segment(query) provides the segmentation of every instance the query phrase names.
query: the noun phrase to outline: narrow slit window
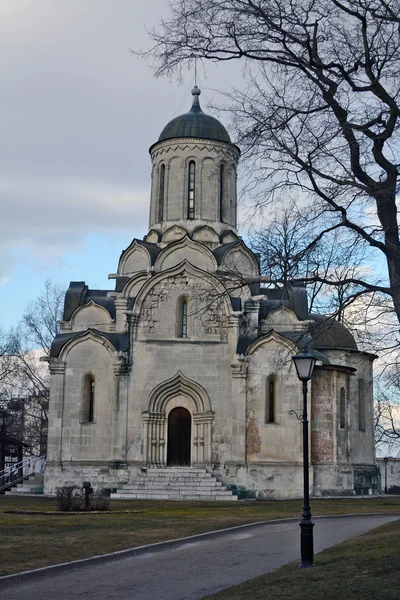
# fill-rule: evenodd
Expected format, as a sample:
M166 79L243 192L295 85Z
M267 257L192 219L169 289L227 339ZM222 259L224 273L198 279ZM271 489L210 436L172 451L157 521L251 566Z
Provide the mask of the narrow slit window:
M340 396L339 417L339 425L340 429L345 429L346 423L346 398L345 389L343 386L340 391Z
M194 160L189 162L188 177L188 194L187 215L188 219L195 219L195 164Z
M183 338L187 338L187 333L188 311L188 299L184 297L179 299L178 312L178 318L177 337Z
M165 164L162 164L160 168L159 181L159 190L158 213L158 222L161 222L163 220L164 212L164 206L165 184Z
M220 170L219 201L219 217L221 222L223 222L223 215L224 193L224 166L222 163L220 166Z
M82 422L92 423L94 422L95 394L95 380L93 375L89 374L84 377L83 394Z
M366 431L366 426L365 403L365 397L364 380L359 378L358 383L358 403L359 431Z
M276 417L276 380L275 376L268 376L266 384L266 402L265 421L268 425L268 423L275 423Z

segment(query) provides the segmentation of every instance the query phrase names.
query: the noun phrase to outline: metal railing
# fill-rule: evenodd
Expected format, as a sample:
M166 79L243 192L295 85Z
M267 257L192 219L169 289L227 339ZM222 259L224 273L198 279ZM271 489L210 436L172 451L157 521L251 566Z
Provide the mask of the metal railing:
M2 471L0 471L0 492L4 491L19 483L30 476L43 471L46 460L45 454L40 456L32 456L24 458L22 461L9 465Z

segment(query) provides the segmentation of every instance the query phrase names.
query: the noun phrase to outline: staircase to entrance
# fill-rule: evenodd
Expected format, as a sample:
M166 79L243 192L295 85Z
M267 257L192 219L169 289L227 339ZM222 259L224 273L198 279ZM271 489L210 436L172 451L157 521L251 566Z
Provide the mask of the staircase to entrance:
M39 472L41 473L36 473L26 478L21 482L11 487L6 491L5 490L5 495L9 495L18 496L23 495L44 494L44 472Z
M238 498L204 468L184 467L168 467L164 468L150 468L135 478L132 483L122 485L117 491L111 494L111 498L120 499L177 500L191 500L198 501L202 500L217 501L236 501Z
M39 456L30 456L25 458L20 462L9 465L2 471L0 471L0 493L13 495L28 494L43 494L44 482L44 468L46 460L46 455Z

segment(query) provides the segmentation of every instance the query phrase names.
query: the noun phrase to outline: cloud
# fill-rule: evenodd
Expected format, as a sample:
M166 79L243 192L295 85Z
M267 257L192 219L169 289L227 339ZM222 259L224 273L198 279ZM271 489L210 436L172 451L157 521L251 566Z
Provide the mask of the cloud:
M21 263L42 266L59 264L68 252L84 252L89 235L115 236L120 233L131 238L147 232L151 166L147 150L171 118L189 109L191 81L194 74L189 72L181 87L175 81L157 80L146 63L133 57L129 49L147 48L151 44L146 30L169 13L168 0L152 0L146 3L128 0L45 0L2 0L3 25L0 46L2 140L0 150L0 285L10 276L9 294L14 293L17 270ZM207 102L213 102L213 88L224 84L225 79L236 85L241 79L237 65L207 65L206 85L202 86L202 107L207 111Z
M36 259L51 264L57 263L66 252L83 251L87 236L96 233L108 236L118 233L141 232L146 231L149 197L149 188L135 188L117 184L58 177L48 178L27 176L15 178L2 178L0 182L0 204L2 215L0 238L0 282L4 283L14 265L16 254L19 260L25 255L26 260Z
M9 280L9 276L7 275L4 275L0 276L0 288L3 284L4 286Z

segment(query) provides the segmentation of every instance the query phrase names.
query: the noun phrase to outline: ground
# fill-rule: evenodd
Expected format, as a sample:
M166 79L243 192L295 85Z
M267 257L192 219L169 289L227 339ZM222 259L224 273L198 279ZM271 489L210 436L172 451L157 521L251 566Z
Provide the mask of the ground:
M55 499L40 497L23 498L6 496L0 496L0 527L2 531L2 544L0 548L0 575L8 574L127 548L229 527L241 524L288 517L301 517L301 500L239 502L235 503L213 502L170 502L112 501L110 513L58 514ZM400 512L400 498L382 498L373 499L352 499L312 500L312 511L315 516L326 515ZM48 514L23 513L8 512L17 510L24 511L35 511Z

